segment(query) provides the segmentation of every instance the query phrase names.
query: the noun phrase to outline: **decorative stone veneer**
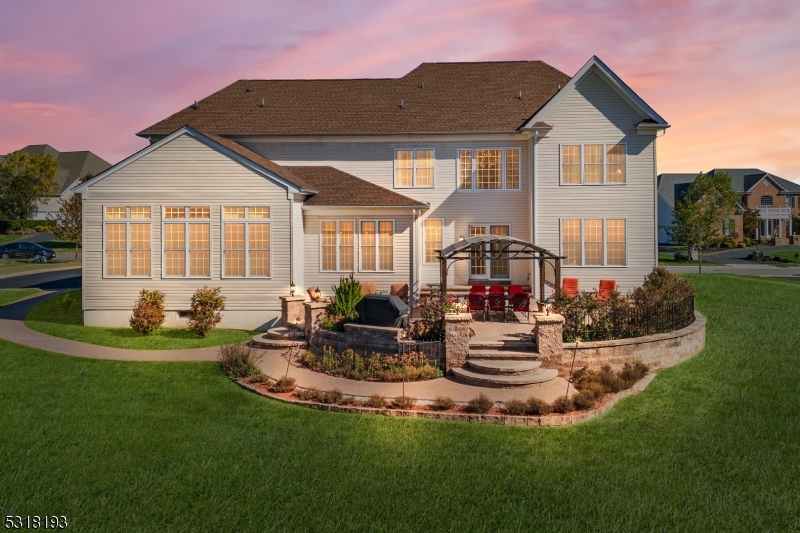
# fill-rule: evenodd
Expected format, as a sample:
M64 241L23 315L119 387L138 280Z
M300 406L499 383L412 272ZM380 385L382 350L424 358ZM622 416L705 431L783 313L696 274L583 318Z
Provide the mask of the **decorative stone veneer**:
M564 318L559 314L552 314L548 315L538 315L535 317L536 323L535 331L537 343L537 347L540 358L544 363L554 363L558 364L562 359L563 355L563 330Z
M685 328L671 332L636 338L594 342L572 343L564 343L561 358L550 359L550 363L564 373L568 373L575 356L574 368L578 369L585 366L596 370L608 364L613 370L619 370L626 364L638 360L648 365L651 370L673 366L698 353L705 346L705 336L706 318L701 314L695 311L695 321Z
M354 323L349 323L344 325L345 333L349 341L366 345L373 344L380 344L395 345L401 340L402 328L372 326Z
M323 315L328 304L323 302L303 302L304 310L304 331L306 339L311 340L313 335L320 327Z
M469 325L472 319L472 315L468 313L445 313L445 372L449 372L453 368L457 368L464 365L469 354L469 342L470 336Z
M298 317L302 323L305 316L305 312L304 308L305 298L304 296L281 296L281 325L285 327L297 325L295 324Z

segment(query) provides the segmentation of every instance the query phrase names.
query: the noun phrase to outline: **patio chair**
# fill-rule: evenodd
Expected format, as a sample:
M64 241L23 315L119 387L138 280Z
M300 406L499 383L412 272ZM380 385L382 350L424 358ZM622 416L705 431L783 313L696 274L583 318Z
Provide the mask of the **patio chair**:
M513 295L525 292L522 286L520 285L510 285L508 288L508 294L509 296L513 296Z
M615 292L617 290L616 285L616 280L611 280L601 279L599 283L599 290L598 297L601 299L605 299L609 297L611 293Z
M409 287L407 283L395 283L391 285L389 294L399 296L406 304L408 301Z
M579 282L578 278L565 277L562 282L562 286L561 290L565 296L573 297L577 295L579 286Z
M495 293L504 294L505 292L505 288L501 285L491 285L489 288L489 294L497 294Z
M492 293L490 292L488 298L489 306L488 304L489 312L489 317L492 322L492 311L501 311L503 314L504 322L506 319L506 302L504 293L500 293L496 292Z
M470 293L474 293L485 294L486 292L486 286L482 284L473 284L470 289Z
M481 293L471 293L467 297L467 308L469 312L476 311L481 311L484 313L483 322L486 318L486 296Z
M526 317L530 324L530 294L526 292L517 292L512 297L512 303L513 311L523 313Z
M377 293L377 288L376 283L372 282L361 282L361 291L363 296L369 295Z

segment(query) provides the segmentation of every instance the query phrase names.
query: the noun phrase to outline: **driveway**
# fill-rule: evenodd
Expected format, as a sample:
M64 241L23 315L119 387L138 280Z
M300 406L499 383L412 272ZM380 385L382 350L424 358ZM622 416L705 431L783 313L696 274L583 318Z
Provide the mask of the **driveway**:
M38 288L44 290L81 289L82 274L80 266L73 269L55 271L51 272L47 271L4 278L0 279L0 289L27 288Z

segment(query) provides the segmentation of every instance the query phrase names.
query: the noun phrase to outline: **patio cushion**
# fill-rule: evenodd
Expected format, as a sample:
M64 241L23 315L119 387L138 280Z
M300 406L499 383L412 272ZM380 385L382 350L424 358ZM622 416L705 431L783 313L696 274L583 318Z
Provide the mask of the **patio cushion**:
M361 291L363 296L375 294L377 291L376 283L372 282L361 282Z

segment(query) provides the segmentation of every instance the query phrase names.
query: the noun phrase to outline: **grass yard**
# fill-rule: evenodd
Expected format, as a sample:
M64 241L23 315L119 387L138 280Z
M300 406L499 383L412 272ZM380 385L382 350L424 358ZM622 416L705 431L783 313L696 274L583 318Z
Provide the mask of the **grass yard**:
M0 234L0 244L4 244L12 241L17 240L22 237L16 235L12 235Z
M148 335L143 335L129 328L108 328L82 326L81 291L70 291L44 301L29 311L25 318L25 324L30 328L50 335L93 344L120 348L149 350L197 348L248 341L255 335L255 331L217 329L212 331L204 338L198 337L196 333L185 329L162 328Z
M64 514L75 531L635 531L787 531L800 529L800 401L800 335L794 313L800 293L800 283L704 274L690 277L698 286L697 307L708 316L707 347L701 354L678 366L662 371L644 393L627 399L596 420L569 428L524 428L327 413L286 405L247 393L223 377L214 363L130 363L70 358L0 342L0 472L0 505L3 515Z
M697 261L676 261L674 258L674 253L662 252L658 252L658 261L659 265L668 266L697 266ZM715 262L706 260L704 257L701 257L702 265L715 265L720 264Z
M4 306L26 297L40 292L39 289L32 288L30 289L0 289L0 307Z
M0 259L0 275L9 274L15 274L57 268L72 267L79 268L82 262L66 261L57 260L46 263L31 263L26 259Z

